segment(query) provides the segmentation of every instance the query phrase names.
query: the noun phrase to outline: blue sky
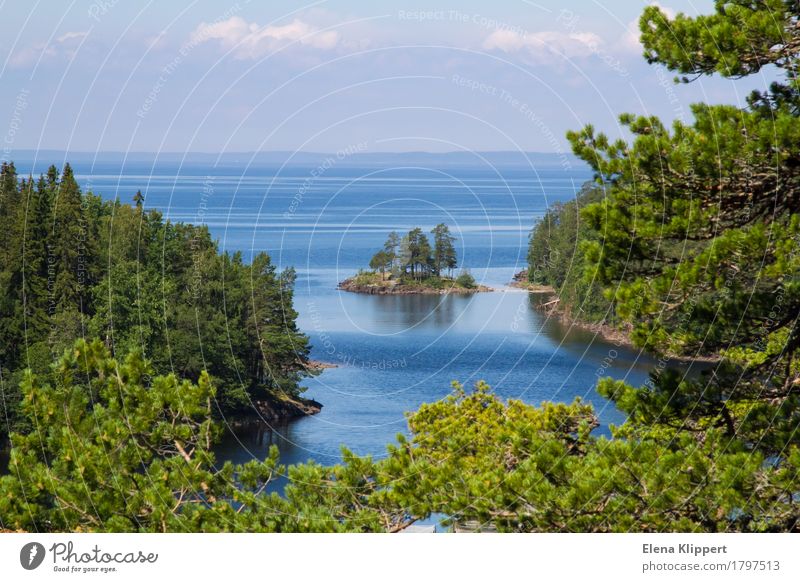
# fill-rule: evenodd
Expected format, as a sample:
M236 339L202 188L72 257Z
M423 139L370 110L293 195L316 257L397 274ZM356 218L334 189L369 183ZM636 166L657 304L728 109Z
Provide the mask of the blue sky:
M0 137L7 158L20 149L53 149L75 151L231 151L300 150L333 152L358 146L363 151L517 150L559 152L567 149L564 132L591 123L616 137L624 134L615 121L621 112L656 114L667 120L691 120L689 104L699 101L740 104L751 89L769 84L763 76L745 80L704 79L689 85L672 85L673 74L643 62L635 22L645 2L633 0L358 1L336 0L307 3L282 1L128 1L100 0L0 2ZM665 11L695 14L712 11L712 0L663 0Z

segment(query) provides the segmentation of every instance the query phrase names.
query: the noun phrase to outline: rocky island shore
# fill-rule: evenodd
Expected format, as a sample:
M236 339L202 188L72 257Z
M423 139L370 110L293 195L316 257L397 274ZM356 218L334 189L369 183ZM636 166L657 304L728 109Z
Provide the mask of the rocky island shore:
M454 244L456 239L450 233L449 227L443 223L435 226L430 232L433 244L419 226L403 236L396 232L390 232L382 249L378 250L369 262L370 271L362 271L338 284L338 289L356 293L383 295L440 294L466 294L495 291L491 288L478 284L468 270L463 270L455 277L458 261Z
M469 294L481 292L491 292L495 289L477 283L465 285L459 284L457 279L441 278L417 281L401 280L389 278L384 279L371 273L364 273L344 280L338 284L337 288L344 291L366 294L385 295L439 294Z

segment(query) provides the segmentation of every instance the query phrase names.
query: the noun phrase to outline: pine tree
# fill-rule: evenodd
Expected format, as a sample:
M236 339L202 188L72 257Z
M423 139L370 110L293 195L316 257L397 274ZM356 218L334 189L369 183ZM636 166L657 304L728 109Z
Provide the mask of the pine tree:
M412 268L412 256L411 243L408 235L406 235L401 238L397 260L398 267L404 275Z
M400 252L401 238L396 231L390 232L384 245L384 250L389 257L390 264L389 269L394 270L397 265L399 252Z
M429 273L432 263L432 250L428 238L423 232L421 228L414 228L407 234L408 246L408 250L410 254L410 258L411 274L413 278L420 279L424 278Z
M383 250L379 250L371 259L369 265L372 270L381 272L381 278L384 279L387 268L390 269L393 262L393 258L390 254Z
M638 430L687 431L703 438L709 430L721 430L733 447L763 451L780 468L800 446L800 327L800 255L796 251L800 237L800 86L797 78L800 7L794 2L767 0L763 2L717 2L715 13L696 17L681 15L671 19L656 6L646 7L640 22L646 58L684 75L684 81L713 73L737 79L772 64L780 77L767 92L753 92L748 108L700 104L693 106L694 123L675 122L671 130L654 117L621 116L621 122L634 134L633 142L613 141L590 126L569 135L574 152L590 165L608 195L585 208L582 215L599 237L582 243L587 265L586 276L600 283L615 302L616 315L631 327L634 342L667 358L672 355L721 355L725 359L703 380L683 379L672 374L659 374L649 386L640 389L605 380L598 388L627 412Z
M434 273L439 276L446 269L451 272L457 267L457 257L454 245L455 237L450 234L449 228L446 224L442 223L434 227L431 232L434 240L433 263Z

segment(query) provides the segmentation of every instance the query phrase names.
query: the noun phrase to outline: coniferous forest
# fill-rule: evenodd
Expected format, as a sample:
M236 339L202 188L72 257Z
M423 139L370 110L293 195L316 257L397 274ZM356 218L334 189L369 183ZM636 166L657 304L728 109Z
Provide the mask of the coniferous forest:
M0 361L3 383L1 433L30 428L29 420L20 415L21 383L26 369L48 377L53 363L80 338L96 338L113 354L141 353L158 373L175 373L178 377L196 382L205 370L218 388L212 410L216 417L243 415L256 407L297 397L308 354L308 339L297 331L292 303L293 271L277 272L266 254L257 254L246 264L241 254L220 253L206 227L168 222L157 211L144 211L142 193L133 194L133 204L105 201L90 192L82 194L68 163L61 172L54 166L40 177L18 176L13 164L3 164L0 174L0 247L2 251L2 316L0 320Z
M684 83L709 74L739 79L773 67L779 80L750 96L746 106L695 104L692 121L664 125L657 117L619 116L631 139L613 140L590 125L568 135L573 151L593 169L595 180L572 202L551 210L531 233L530 281L554 286L566 309L626 329L632 342L666 363L678 358L708 358L713 364L702 376L688 376L659 364L643 387L604 377L595 389L624 413L625 421L600 435L598 411L587 402L529 404L500 398L485 382L466 388L454 382L450 394L408 414L408 428L379 460L343 450L341 463L327 467L314 462L282 467L275 447L268 458L242 464L218 463L212 449L222 430L218 418L249 409L256 400L297 398L310 345L296 327L292 301L293 272L276 272L268 257L220 253L205 227L171 223L143 207L140 194L131 206L80 192L69 165L36 178L17 176L13 165L3 165L0 197L3 429L11 434L10 473L0 478L0 528L29 531L398 531L435 513L456 524L476 524L506 532L800 532L800 164L800 9L795 1L718 1L711 15L670 17L657 6L646 7L639 23L646 61L673 71ZM281 495L265 491L282 474L290 478ZM372 266L389 270L392 256L380 255Z

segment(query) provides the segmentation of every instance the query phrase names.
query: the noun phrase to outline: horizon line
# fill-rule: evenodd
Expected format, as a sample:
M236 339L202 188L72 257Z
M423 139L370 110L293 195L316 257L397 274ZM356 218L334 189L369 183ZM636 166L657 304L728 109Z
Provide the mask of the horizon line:
M228 151L168 150L157 151L141 150L132 150L128 151L118 150L72 150L53 148L20 148L13 152L22 154L50 152L74 154L79 155L100 155L104 154L129 155L137 154L156 155L247 155L270 154L336 155L347 150L332 151L279 149L273 150L232 150ZM439 151L417 150L391 151L355 151L346 153L348 157L362 155L396 155L419 154L425 155L476 154L548 155L574 156L573 152L536 151L532 150L476 150L455 150ZM6 152L7 157L12 152Z

